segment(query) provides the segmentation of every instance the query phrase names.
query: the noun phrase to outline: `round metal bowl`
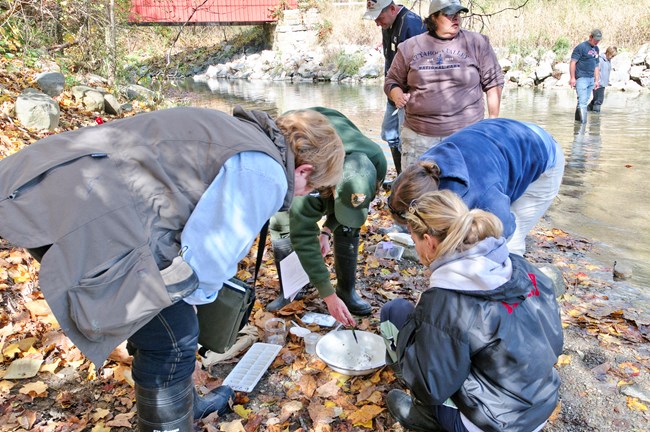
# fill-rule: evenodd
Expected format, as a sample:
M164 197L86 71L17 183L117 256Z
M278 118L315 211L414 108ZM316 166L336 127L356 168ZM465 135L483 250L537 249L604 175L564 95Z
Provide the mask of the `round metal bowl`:
M322 337L316 345L316 355L333 370L342 374L353 376L366 375L374 372L385 365L385 355L386 349L383 338L381 336L365 331L355 331L358 340L358 344L355 340L351 330L342 330L338 331L333 331Z

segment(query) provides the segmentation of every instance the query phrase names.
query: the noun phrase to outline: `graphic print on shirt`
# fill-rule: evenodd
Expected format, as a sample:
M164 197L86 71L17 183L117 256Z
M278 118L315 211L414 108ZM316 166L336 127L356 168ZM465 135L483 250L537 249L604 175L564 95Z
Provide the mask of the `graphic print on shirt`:
M440 70L459 69L462 67L461 60L465 60L469 57L466 52L452 49L444 49L440 51L426 51L420 52L413 57L413 63L415 63L413 69L421 71L430 70Z

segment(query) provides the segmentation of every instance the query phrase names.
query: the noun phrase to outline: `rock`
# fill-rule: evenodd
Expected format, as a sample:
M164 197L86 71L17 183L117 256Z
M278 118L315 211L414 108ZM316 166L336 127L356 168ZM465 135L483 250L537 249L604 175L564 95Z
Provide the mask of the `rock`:
M639 49L633 58L632 57L631 64L634 65L642 65L645 67L647 63L645 62L649 54L650 56L650 44L646 43L639 48Z
M100 90L92 87L80 85L81 86L74 86L71 90L74 98L78 101L82 103L84 107L90 111L97 112L103 112L105 104L104 101L104 93Z
M650 393L645 389L641 388L636 384L626 386L622 386L621 391L622 394L633 398L637 398L647 404L650 403Z
M35 89L29 88L16 98L15 108L16 116L21 123L25 126L32 129L53 131L58 127L59 123L60 112L58 103L49 96Z
M59 72L44 72L36 75L36 82L42 91L49 96L54 97L59 96L63 92L65 85L65 79L64 75Z
M629 279L632 276L633 272L632 266L626 262L614 261L613 270L613 277L616 281Z
M104 96L104 111L109 114L116 115L120 115L122 112L122 107L115 96L107 92Z
M156 96L155 92L144 87L136 84L129 84L124 90L125 95L128 100L141 100L147 102L152 102L156 100Z
M503 58L498 61L503 72L506 73L510 70L511 70L512 66L513 66L512 61L506 58Z
M548 263L542 264L537 264L538 269L548 277L551 279L556 297L560 297L562 295L566 292L566 286L563 274L560 269L556 266Z

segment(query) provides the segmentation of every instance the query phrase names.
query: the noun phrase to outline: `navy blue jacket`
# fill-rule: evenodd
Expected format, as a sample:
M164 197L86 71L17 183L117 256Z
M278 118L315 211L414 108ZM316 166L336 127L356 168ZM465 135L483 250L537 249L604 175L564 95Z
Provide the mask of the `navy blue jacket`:
M394 57L397 51L397 47L401 42L426 31L422 18L403 5L392 26L386 30L382 30L383 45L383 49L385 60L385 74L387 73L392 63Z
M552 137L540 128L534 125L509 119L487 119L466 127L448 137L424 153L419 160L434 160L441 169L439 188L451 190L458 194L469 208L479 208L490 212L499 217L504 226L503 236L509 239L516 227L515 218L510 209L511 203L520 197L531 183L538 179L543 172L555 166L556 154L555 142Z

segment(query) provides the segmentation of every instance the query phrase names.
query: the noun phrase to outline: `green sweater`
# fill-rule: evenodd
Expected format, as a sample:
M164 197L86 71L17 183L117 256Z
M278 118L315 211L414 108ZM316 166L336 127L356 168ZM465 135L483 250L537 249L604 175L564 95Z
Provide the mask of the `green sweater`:
M326 220L324 225L333 231L340 226L334 211L335 197L327 198L304 196L294 198L290 210L290 229L292 245L297 254L302 265L309 277L311 284L317 288L321 297L326 297L334 293L335 289L330 281L330 274L321 254L320 250L318 222L326 215ZM379 145L364 135L351 121L338 111L320 107L311 108L326 116L333 126L342 140L347 155L358 152L366 155L375 167L376 171L375 187L381 184L385 177L387 169L387 162L382 149Z

